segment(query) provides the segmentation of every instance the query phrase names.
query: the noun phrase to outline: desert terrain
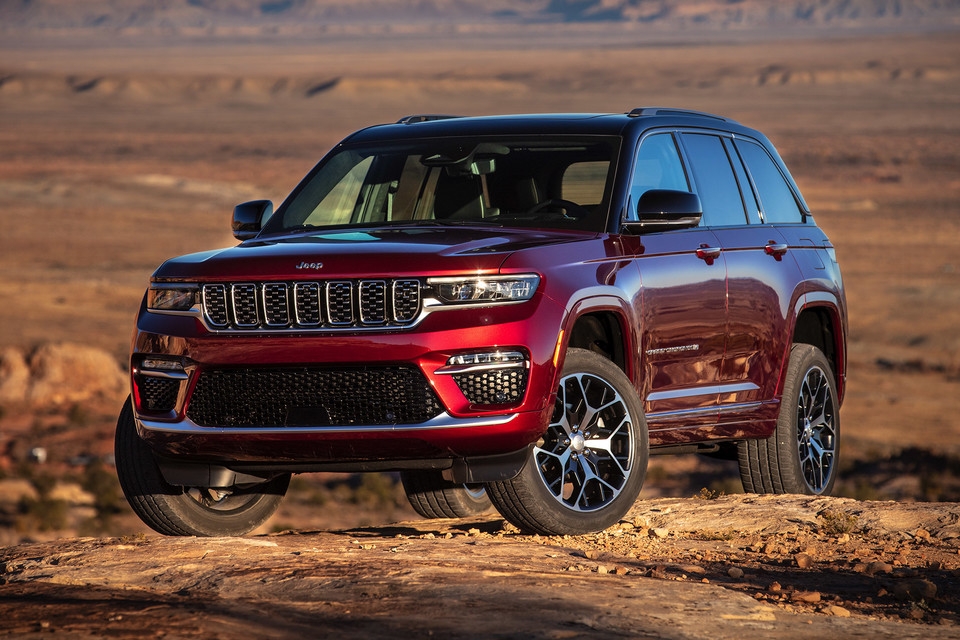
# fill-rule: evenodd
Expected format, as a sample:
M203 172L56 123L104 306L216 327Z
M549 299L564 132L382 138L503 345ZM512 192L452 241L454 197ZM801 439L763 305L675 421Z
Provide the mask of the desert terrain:
M418 581L450 578L452 556L484 546L485 554L468 568L500 581L497 565L535 546L562 548L517 571L515 588L548 588L576 574L572 590L631 579L630 589L649 588L643 578L710 581L700 599L723 599L721 592L774 608L751 619L758 625L731 627L730 637L768 635L801 618L828 630L831 605L853 615L853 623L898 620L889 635L958 633L956 520L960 500L960 7L939 3L820 3L840 7L834 13L766 10L765 3L434 3L435 13L402 13L403 2L259 3L294 13L283 20L243 14L254 3L176 2L167 11L120 14L138 2L0 5L0 634L43 633L75 611L74 637L96 637L107 630L78 610L109 611L118 596L109 575L50 569L89 558L119 565L116 589L139 590L113 613L132 625L130 611L153 611L133 620L159 620L171 612L182 622L175 637L208 637L201 614L221 620L249 605L246 595L222 608L220 585L198 561L209 549L203 541L167 541L152 535L127 511L111 468L113 422L125 395L123 365L133 320L151 271L170 256L234 243L228 227L233 204L262 196L278 203L329 147L357 128L414 113L621 112L641 105L671 105L723 114L764 131L780 150L820 224L833 239L844 274L850 314L848 392L842 411L842 497L813 507L775 500L754 521L724 519L710 506L728 501L735 513L743 497L734 463L699 458L654 457L640 502L615 537L532 541L491 516L478 523L414 523L394 477L298 477L280 512L249 542L222 542L233 576L265 560L252 550L288 555L271 559L272 577L298 575L292 556L299 547L316 547L326 563L348 552L383 554L396 545L422 559ZM390 600L402 590L403 569L368 557L336 565L344 582L370 573L394 576L343 608L363 612L364 625L407 601ZM138 568L107 553L120 547L142 550L183 573L151 592ZM595 621L615 613L594 611L594 625L563 627L554 637L624 629ZM318 613L304 609L272 635L293 637ZM657 507L701 519L695 527L657 520ZM821 514L831 510L852 514L847 531L832 531ZM903 5L903 14L853 14L849 7ZM97 585L96 604L80 603L70 585ZM278 592L270 597L332 602L339 597ZM880 528L866 526L867 514L901 514ZM325 617L344 629L353 619L344 609ZM504 602L507 590L477 596L477 603ZM502 637L543 637L530 626ZM620 14L595 15L583 8L619 7ZM805 602L793 593L819 592L823 600ZM631 544L611 547L604 540L626 536ZM227 7L199 20L204 5ZM569 609L569 593L549 605ZM730 578L729 569L742 568L748 578ZM685 627L673 637L702 637Z

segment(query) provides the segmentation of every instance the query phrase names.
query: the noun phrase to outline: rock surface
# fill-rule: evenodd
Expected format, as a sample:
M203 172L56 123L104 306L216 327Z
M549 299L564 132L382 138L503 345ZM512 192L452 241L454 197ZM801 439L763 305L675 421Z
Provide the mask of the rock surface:
M49 637L51 632L76 637L140 638L148 628L157 637L301 637L323 632L341 638L452 637L528 638L629 637L711 639L842 637L897 638L956 638L960 633L960 504L906 504L792 496L725 496L715 499L665 499L640 502L619 525L598 534L560 537L524 536L497 517L410 522L344 531L299 531L244 538L85 538L21 545L0 550L0 637ZM872 563L888 563L889 570L869 571ZM795 558L801 553L810 559L800 568Z
M121 398L126 391L128 384L126 375L117 362L109 353L97 348L71 343L46 343L28 354L13 346L0 352L0 403L20 404L25 403L35 406L59 406L89 400L93 398Z

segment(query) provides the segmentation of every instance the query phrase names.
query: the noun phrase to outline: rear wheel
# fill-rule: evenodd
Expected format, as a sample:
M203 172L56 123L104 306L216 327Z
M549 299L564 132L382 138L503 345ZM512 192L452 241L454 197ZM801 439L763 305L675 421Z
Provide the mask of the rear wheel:
M256 529L276 511L289 485L290 475L285 474L259 484L229 488L181 487L168 484L161 473L151 449L138 437L131 402L128 398L118 419L115 440L115 456L118 475L123 492L132 508L144 523L161 534L184 536L240 536Z
M768 439L743 441L738 444L738 456L741 479L745 492L768 494L790 493L814 495L829 495L832 491L837 477L840 432L839 409L835 378L830 363L818 348L805 344L794 344L791 351L776 432Z
M551 422L521 473L512 480L488 484L487 488L492 502L506 519L525 531L550 535L575 535L602 530L616 523L633 505L641 489L647 465L649 448L647 428L640 400L626 375L610 361L595 353L581 349L570 349L567 353Z
M482 485L455 484L444 479L439 470L401 471L401 480L408 499L411 505L418 514L426 518L462 518L480 514L491 509L492 505Z

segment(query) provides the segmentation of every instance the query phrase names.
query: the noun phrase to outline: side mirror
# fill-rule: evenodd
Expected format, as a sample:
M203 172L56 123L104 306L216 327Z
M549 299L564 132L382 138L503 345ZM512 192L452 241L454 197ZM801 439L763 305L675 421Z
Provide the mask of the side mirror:
M637 205L637 220L622 223L623 228L632 233L681 229L698 226L702 217L702 205L699 198L696 194L684 191L653 189L645 192L640 198Z
M257 200L235 205L232 221L232 229L234 237L238 240L243 241L257 236L264 224L273 215L273 205L271 200Z

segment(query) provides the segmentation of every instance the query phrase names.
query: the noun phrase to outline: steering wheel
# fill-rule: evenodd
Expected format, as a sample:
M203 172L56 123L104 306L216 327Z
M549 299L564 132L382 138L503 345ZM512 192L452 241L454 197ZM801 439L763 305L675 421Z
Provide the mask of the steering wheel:
M590 214L589 210L577 203L560 198L553 198L540 202L525 212L525 215L532 215L550 207L554 207L559 210L565 211L564 217L569 217L578 219Z

